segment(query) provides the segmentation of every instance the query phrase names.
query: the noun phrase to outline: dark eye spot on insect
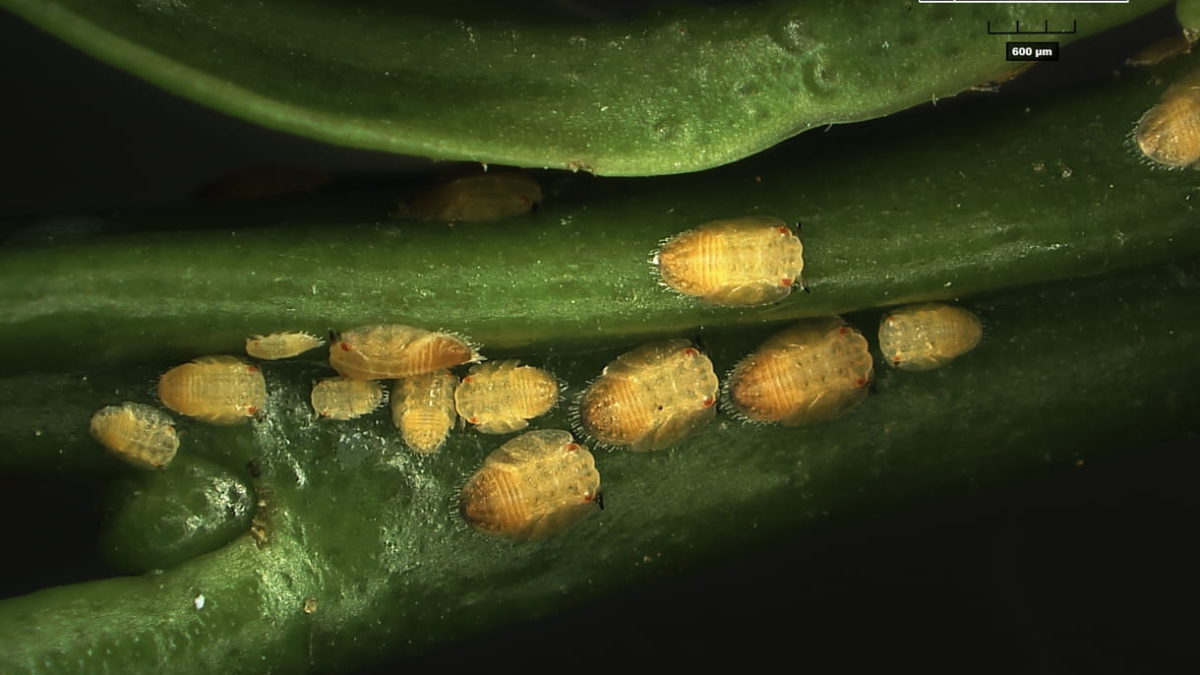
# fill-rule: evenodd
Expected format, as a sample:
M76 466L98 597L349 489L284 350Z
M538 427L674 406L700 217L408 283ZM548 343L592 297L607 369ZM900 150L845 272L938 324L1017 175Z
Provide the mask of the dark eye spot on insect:
M781 281L781 285L787 287L792 285L793 281L792 279L788 278L783 278Z
M703 401L703 407L708 408L715 404L715 397L706 397Z
M683 353L688 356L694 356L698 354L698 350L692 347L688 347L683 350Z

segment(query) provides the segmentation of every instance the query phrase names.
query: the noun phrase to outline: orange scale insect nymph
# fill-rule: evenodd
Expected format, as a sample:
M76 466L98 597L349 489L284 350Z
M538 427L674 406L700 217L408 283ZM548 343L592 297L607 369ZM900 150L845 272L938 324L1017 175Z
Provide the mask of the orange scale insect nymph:
M777 302L787 297L803 272L803 246L798 236L780 219L768 216L746 216L742 218L715 220L679 234L665 241L652 261L657 267L665 286L708 303L723 306L756 306Z
M542 200L542 191L537 181L523 173L507 171L461 177L431 189L413 198L409 206L411 212L424 218L455 222L481 222L505 219L529 213Z
M279 332L266 335L255 335L246 339L245 344L246 353L250 356L264 360L276 360L290 358L316 348L324 344L324 340L305 332Z
M558 402L560 384L550 372L531 366L521 366L518 360L507 360L474 366L463 379L455 393L455 403L458 414L481 433L502 434L520 430L528 427L528 420L545 414Z
M429 454L439 451L457 420L454 397L459 379L447 370L433 372L396 380L393 386L391 409L393 424L401 431L402 439L410 449L419 454Z
M600 442L614 446L626 446L635 451L657 450L671 446L697 431L714 416L719 384L710 360L687 340L675 339L648 344L621 355L605 367L601 375L582 395L579 405L579 423L586 433Z
M880 348L886 360L897 368L913 371L924 371L937 368L974 349L982 338L983 328L980 319L968 310L941 303L928 303L904 307L891 311L881 319L879 334Z
M387 399L386 392L377 380L355 380L343 377L334 377L319 381L313 387L310 398L314 410L320 417L343 421L357 418L370 413L382 405Z
M467 342L454 335L395 324L383 324L361 327L335 334L330 346L330 365L343 376L355 379L399 379L435 371L482 359Z
M157 390L159 398L167 407L181 414L214 424L227 425L245 422L263 411L267 397L264 377L258 367L233 356L204 356L169 370L160 377Z
M727 393L735 411L749 420L761 422L776 422L786 426L797 426L825 421L841 416L864 399L873 373L873 362L866 340L858 330L846 324L839 316L802 321L769 338L754 352L737 364L727 381Z
M1168 87L1158 103L1146 111L1139 120L1133 134L1133 140L1144 157L1160 167L1171 169L1180 169L1200 165L1200 71L1194 71Z
M125 402L119 405L110 405L97 411L90 420L90 431L93 437L115 456L132 465L147 469L161 469L166 467L175 456L179 445L179 438L169 415L150 405L130 402Z
M600 491L600 476L595 467L594 458L587 448L576 442L570 433L560 430L540 430L525 433L507 442L487 457L480 469L471 476L460 492L460 513L473 528L481 533L521 541L541 538L559 532L597 510Z

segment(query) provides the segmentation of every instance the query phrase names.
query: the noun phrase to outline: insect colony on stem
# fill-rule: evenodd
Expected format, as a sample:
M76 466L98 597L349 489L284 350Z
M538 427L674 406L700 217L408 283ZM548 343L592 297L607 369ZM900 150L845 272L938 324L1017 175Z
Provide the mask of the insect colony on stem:
M703 429L716 415L718 402L741 421L797 426L827 421L845 414L866 397L874 363L863 334L837 316L799 320L773 335L731 369L722 392L711 358L689 340L676 338L647 343L616 356L578 397L572 411L579 434L606 448L652 451L674 447ZM392 380L390 415L405 445L420 456L438 453L455 426L469 426L486 435L519 432L557 405L563 386L550 371L513 360L486 362L473 344L458 335L399 324L373 324L330 334L328 363L339 375L316 381L309 397L316 417L340 422L370 414L389 400L381 380ZM592 453L565 430L543 429L516 435L489 455L460 491L459 513L474 530L515 541L538 539L566 528L601 506L600 479ZM665 240L651 260L665 286L702 304L737 307L781 302L801 280L804 248L794 230L778 218L756 215L710 221ZM233 356L203 356L164 372L158 383L158 399L169 409L212 425L235 424L263 414L268 394L260 367ZM977 316L942 303L895 309L880 322L880 345L888 363L903 369L924 370L940 366L975 347L983 332ZM153 406L128 402L99 409L90 422L93 436L112 453L137 467L162 470L173 458L180 442L170 417ZM515 173L459 180L413 202L433 218L447 219L526 211L541 198L540 188ZM323 341L305 332L280 332L246 338L246 354L264 361L293 358L322 345ZM450 369L470 366L461 380Z

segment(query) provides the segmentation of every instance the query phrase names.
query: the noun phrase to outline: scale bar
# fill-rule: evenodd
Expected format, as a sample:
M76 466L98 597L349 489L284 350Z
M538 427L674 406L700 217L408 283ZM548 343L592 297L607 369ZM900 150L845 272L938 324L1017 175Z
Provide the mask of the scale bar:
M1128 4L1130 0L918 0L919 4L964 4L968 3L973 4Z

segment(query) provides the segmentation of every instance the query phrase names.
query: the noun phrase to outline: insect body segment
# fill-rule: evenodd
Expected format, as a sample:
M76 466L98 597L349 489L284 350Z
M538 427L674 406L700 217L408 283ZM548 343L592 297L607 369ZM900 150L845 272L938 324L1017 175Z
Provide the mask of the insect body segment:
M205 356L171 369L162 375L158 384L158 395L163 404L176 412L214 424L225 425L241 423L263 411L266 399L265 381L259 367L232 356Z
M864 336L837 316L800 322L771 337L736 366L728 379L728 392L734 409L752 421L778 422L786 426L795 426L825 421L839 416L864 399L873 370L873 362Z
M179 444L179 439L170 416L150 405L128 402L118 405L107 406L94 413L90 422L90 431L93 437L114 455L132 465L148 469L164 469L175 457Z
M377 380L354 380L342 377L335 377L322 380L314 385L311 395L312 406L319 416L335 420L349 420L368 414L383 404L386 399L386 392Z
M1189 167L1200 163L1200 73L1193 73L1167 89L1159 103L1148 110L1139 120L1134 133L1134 140L1144 156L1159 165L1173 169Z
M413 198L410 203L411 211L423 217L436 220L468 222L483 222L513 217L529 213L542 198L541 188L535 180L524 174L513 172L499 172L461 177L437 187Z
M881 321L879 331L880 348L888 362L901 369L917 371L930 370L941 366L976 347L982 338L982 325L978 317L968 310L940 303L930 303L900 308L885 315Z
M458 414L482 433L497 434L508 433L526 428L530 419L544 414L556 404L559 393L558 382L550 372L531 366L520 366L516 359L473 366L455 393L455 403Z
M696 431L714 416L719 384L710 360L686 340L676 339L648 344L619 356L605 368L601 375L584 393L580 402L580 422L584 430L599 441L640 451L662 449L674 444Z
M711 221L675 236L665 242L655 258L663 282L670 288L712 304L727 306L753 306L777 302L788 296L803 270L803 247L799 238L781 219L767 216L747 216L742 218Z
M461 491L460 510L466 521L478 532L520 541L541 538L560 531L595 511L600 488L600 478L591 453L575 441L570 433L560 430L540 430L525 433L507 442L487 457L483 465L467 482Z
M330 345L330 363L341 375L354 379L398 379L435 371L480 359L469 344L456 336L397 324L384 324L361 327L336 335Z
M290 358L320 346L324 344L324 340L310 334L302 332L280 332L267 335L255 335L246 339L245 348L247 355L264 360L274 360Z
M442 370L398 380L393 385L391 412L394 425L400 429L402 437L407 446L415 452L425 454L437 452L444 443L457 418L454 400L458 379L447 370Z

